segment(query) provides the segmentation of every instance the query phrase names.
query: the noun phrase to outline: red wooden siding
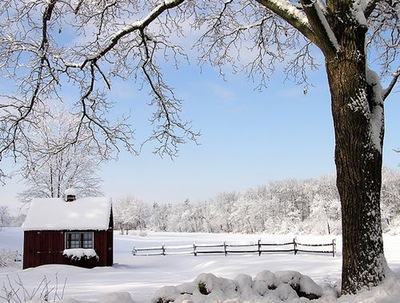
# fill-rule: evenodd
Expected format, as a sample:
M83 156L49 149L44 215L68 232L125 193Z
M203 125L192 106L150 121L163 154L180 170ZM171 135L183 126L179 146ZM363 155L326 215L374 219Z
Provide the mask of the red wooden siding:
M24 231L24 238L23 268L34 267L47 264L66 264L79 266L88 268L92 268L96 266L112 266L113 262L113 224L112 215L111 213L109 228L108 230L98 231L90 231L94 233L94 249L99 258L98 260L94 259L74 261L63 256L63 252L65 248L65 233L68 231Z
M24 245L23 264L23 268L33 267L41 265L50 264L64 264L64 258L62 255L64 248L64 232L60 231L24 231Z

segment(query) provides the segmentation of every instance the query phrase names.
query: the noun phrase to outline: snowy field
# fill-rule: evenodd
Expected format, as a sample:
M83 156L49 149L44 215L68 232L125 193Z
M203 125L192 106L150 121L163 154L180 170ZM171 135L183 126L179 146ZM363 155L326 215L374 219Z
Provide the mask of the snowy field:
M74 303L100 302L105 303L136 303L153 302L161 296L168 297L180 292L193 292L193 281L201 279L206 282L212 293L207 295L197 293L192 295L191 300L176 299L180 302L225 302L229 303L248 302L281 302L281 298L286 296L289 302L309 302L306 298L290 300L290 293L279 286L275 292L280 291L279 295L270 296L266 293L261 298L253 295L257 275L269 278L288 274L292 271L296 271L313 279L318 285L322 286L323 296L319 299L311 302L350 302L391 303L400 302L400 236L385 235L385 250L387 259L394 275L382 286L354 297L343 297L338 300L333 297L335 286L339 283L341 267L341 238L337 237L337 256L300 253L296 255L285 253L264 254L260 256L254 254L244 255L201 255L196 257L188 255L160 256L132 256L131 252L134 245L139 248L152 246L197 244L245 241L256 242L259 238L266 242L292 241L294 235L257 235L157 233L119 235L116 231L114 247L114 267L86 269L61 265L49 265L23 270L21 263L11 268L0 268L0 302L5 302L5 290L17 289L22 299L24 290L31 294L45 278L48 287L40 287L39 294L44 288L50 291L49 301L54 301L57 296L63 296L63 302ZM18 228L3 228L0 232L0 249L22 250L22 230ZM298 241L309 243L330 243L333 237L310 236L297 236ZM239 299L226 299L232 289L232 285L238 286L241 291ZM297 275L308 288L313 284L302 276ZM213 275L203 275L209 272Z

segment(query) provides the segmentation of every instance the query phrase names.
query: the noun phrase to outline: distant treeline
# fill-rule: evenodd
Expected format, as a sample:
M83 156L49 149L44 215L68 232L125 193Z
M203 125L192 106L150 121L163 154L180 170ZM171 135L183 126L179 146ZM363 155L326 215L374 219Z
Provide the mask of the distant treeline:
M329 176L312 179L300 180L293 179L271 182L265 185L249 189L242 193L233 192L220 194L206 201L193 203L189 200L175 204L150 204L131 197L127 197L114 202L114 216L115 228L125 232L129 230L146 230L181 232L208 232L212 233L227 232L252 233L284 233L307 234L341 234L341 223L340 202L335 183L335 177ZM384 167L383 171L382 202L382 222L385 231L395 231L400 224L399 216L400 210L400 172Z

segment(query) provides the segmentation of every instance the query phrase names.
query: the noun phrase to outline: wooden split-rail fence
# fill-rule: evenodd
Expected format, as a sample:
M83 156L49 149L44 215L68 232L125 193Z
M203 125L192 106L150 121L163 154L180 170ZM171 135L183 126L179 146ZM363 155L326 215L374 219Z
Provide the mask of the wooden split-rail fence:
M257 254L260 256L264 253L294 253L296 256L299 252L308 253L314 253L331 254L334 258L336 254L336 242L334 238L331 243L319 244L309 244L298 242L295 237L292 242L278 243L265 243L259 240L255 243L224 242L221 244L200 244L173 246L167 246L163 244L161 247L153 247L141 248L133 247L132 252L133 256L184 255L192 255L197 256L201 254L223 254L226 256L230 254Z

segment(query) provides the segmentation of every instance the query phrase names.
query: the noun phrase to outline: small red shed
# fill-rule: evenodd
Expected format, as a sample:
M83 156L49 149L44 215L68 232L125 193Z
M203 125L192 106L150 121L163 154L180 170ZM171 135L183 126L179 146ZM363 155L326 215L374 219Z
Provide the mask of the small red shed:
M48 264L67 264L90 268L97 266L113 266L113 220L111 198L95 197L75 199L75 195L69 194L66 190L67 198L46 198L34 199L31 203L23 228L24 234L23 268L33 267Z

